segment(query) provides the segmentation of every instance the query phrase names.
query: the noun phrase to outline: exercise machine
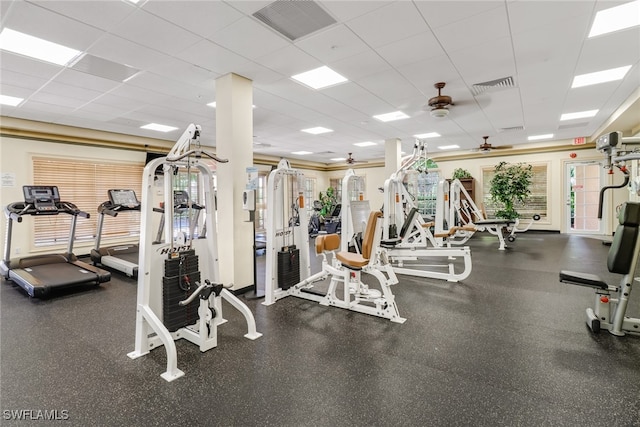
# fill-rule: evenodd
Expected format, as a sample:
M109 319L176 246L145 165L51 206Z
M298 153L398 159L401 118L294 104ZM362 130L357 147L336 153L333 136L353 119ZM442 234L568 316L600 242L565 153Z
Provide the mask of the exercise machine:
M77 217L89 218L89 214L80 210L73 203L61 201L57 186L23 186L24 201L12 203L5 207L5 214L7 218L4 253L4 257L0 265L0 272L2 276L20 286L32 297L43 298L49 296L52 290L83 285L99 285L110 280L111 274L106 271L81 261L73 254ZM17 259L10 259L12 233L14 221L20 223L26 215L32 216L37 219L47 218L61 214L66 214L71 216L70 228L66 252L59 254L47 254L25 257Z
M451 247L449 241L461 227L448 227L445 218L449 208L447 192L442 190L448 185L446 181L441 181L441 188L436 200L435 215L432 221L426 221L420 213L414 197L404 184L408 173L419 161L426 159L426 146L423 141L417 140L412 154L402 160L400 168L384 183L384 229L381 245L387 249L387 254L395 272L400 274L458 282L467 278L472 270L471 251L469 247ZM462 260L462 264L455 261Z
M133 244L122 244L114 246L101 247L101 242L103 233L105 216L117 217L122 212L140 212L140 204L134 191L129 189L111 189L107 191L109 199L98 206L97 211L99 215L98 220L95 245L91 252L91 258L94 264L108 267L124 273L128 276L137 278L138 266L139 247L137 243Z
M640 280L635 274L640 252L640 203L626 202L621 207L618 214L618 224L607 257L607 267L609 272L623 275L617 285L609 284L596 275L566 270L559 272L559 282L575 285L590 287L595 289L595 306L586 309L586 323L595 334L604 328L616 336L623 336L628 333L636 335L640 334L640 319L627 316L629 301L634 282ZM640 160L640 151L623 151L619 145L640 143L640 138L623 138L621 132L613 132L597 138L596 148L605 154L607 161L607 168L611 173L615 167L622 172L624 179L622 184L605 186L600 190L598 218L602 219L605 192L610 189L623 188L630 183L630 172L626 162Z
M265 305L271 305L281 299L292 296L317 302L321 305L341 308L384 318L400 324L406 320L399 315L394 296L389 287L399 282L387 260L385 249L379 246L381 231L380 212L371 212L363 238L362 253L340 251L341 237L337 234L320 234L315 237L316 255L322 257L322 271L310 275L308 229L291 220L296 216L296 207L303 209L304 203L300 190L304 174L292 168L286 159L282 159L275 170L270 173L267 183L267 252ZM361 273L367 273L378 281L381 289L375 289L361 281ZM345 215L344 205L341 214Z
M463 244L477 231L481 232L486 231L491 234L497 236L499 241L499 250L505 250L507 246L505 239L510 242L516 241L516 233L523 233L528 231L534 222L540 220L541 216L537 214L533 215L531 220L523 228L519 218L511 219L491 218L486 218L485 214L476 205L460 181L456 179L451 181L448 192L449 196L449 207L446 212L447 222L453 225L461 226L450 240L451 244Z
M222 311L222 299L227 302L244 316L248 331L245 337L254 340L262 335L256 331L254 315L243 302L227 289L232 285L220 283L215 206L212 171L201 159L211 159L222 164L228 162L200 149L199 139L201 127L191 123L166 157L151 160L144 169L140 246L136 320L135 349L127 355L133 359L146 355L152 350L164 346L166 353L166 371L160 376L168 382L185 375L177 366L177 354L175 340L183 338L199 346L200 351L204 352L217 346L217 327L225 322ZM189 173L194 172L198 174L202 189L205 211L206 235L197 237L192 233L174 233L174 172L184 168ZM164 210L168 220L164 229L164 238L162 243L153 244L152 216L154 211L152 204L154 193L154 171L161 165L164 171ZM188 214L189 221L194 216Z

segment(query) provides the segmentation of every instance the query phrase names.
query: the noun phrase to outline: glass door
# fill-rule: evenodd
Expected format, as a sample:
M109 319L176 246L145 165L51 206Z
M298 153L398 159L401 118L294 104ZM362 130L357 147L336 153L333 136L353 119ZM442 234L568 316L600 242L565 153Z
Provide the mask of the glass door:
M602 180L604 175L602 165L596 161L590 162L573 162L567 163L565 171L566 205L565 217L567 221L566 227L567 233L588 234L603 234L602 221L597 218L598 209L599 193L603 185Z

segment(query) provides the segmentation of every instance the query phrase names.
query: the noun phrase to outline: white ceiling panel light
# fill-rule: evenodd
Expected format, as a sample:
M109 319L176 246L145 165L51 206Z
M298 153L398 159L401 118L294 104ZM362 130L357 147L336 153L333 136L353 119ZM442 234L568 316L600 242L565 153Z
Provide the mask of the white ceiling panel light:
M348 81L348 79L326 66L323 66L318 68L292 76L291 78L307 86L317 90L343 83Z
M435 132L428 132L430 133L426 133L413 135L415 138L422 139L432 138L441 136L439 133Z
M460 147L459 145L453 144L452 145L448 145L438 146L437 148L442 150L446 150L459 149Z
M81 52L77 50L55 43L13 30L9 28L4 28L0 33L0 49L37 59L59 65L66 65L79 55Z
M550 139L554 137L554 134L542 134L540 135L534 135L527 137L528 141L535 141L547 139Z
M207 104L205 105L209 106L213 108L216 108L216 103L215 101Z
M327 128L321 127L315 127L313 128L303 129L300 131L305 132L311 134L317 135L326 133L333 132L333 130Z
M306 155L313 154L312 152L306 151L295 151L297 152L293 152L290 154L299 155Z
M571 88L575 88L609 82L623 79L631 67L631 65L626 66L595 72L575 76Z
M15 97L6 95L0 95L0 104L3 105L16 106L20 104L24 99L24 98Z
M597 13L589 34L589 38L629 28L640 25L640 0L630 2L614 7L602 10Z
M338 158L332 158L329 160L334 161L345 161L348 159L344 157L340 157Z
M352 144L359 147L365 147L377 145L375 142L367 141L363 142L357 143Z
M562 114L560 120L563 121L578 119L583 118L588 118L593 117L597 114L599 110L589 110L587 111L568 113Z
M383 122L386 122L398 120L409 118L409 116L401 111L397 111L389 113L388 113L372 116L376 119Z
M160 124L153 123L152 123L145 125L141 126L142 129L146 129L151 130L163 132L169 132L177 129L179 128Z

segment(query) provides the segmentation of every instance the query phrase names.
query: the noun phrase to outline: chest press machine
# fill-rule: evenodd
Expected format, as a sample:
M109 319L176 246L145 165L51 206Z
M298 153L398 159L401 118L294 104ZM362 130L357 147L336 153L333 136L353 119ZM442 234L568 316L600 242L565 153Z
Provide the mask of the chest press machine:
M167 354L167 369L160 377L171 382L185 373L177 368L177 353L174 341L183 338L199 346L200 351L204 352L217 346L217 327L227 321L222 316L222 299L226 301L243 314L247 323L248 332L245 337L254 340L262 335L256 331L255 319L249 308L223 285L219 279L216 217L213 190L212 170L199 159L208 158L220 163L228 162L202 150L199 146L200 125L191 124L176 143L166 158L153 159L144 169L139 264L136 321L135 350L127 355L133 359L145 355L155 348L164 346ZM174 237L174 172L178 168L197 171L201 181L204 195L206 235L196 238L193 233L179 233ZM153 223L154 171L160 166L164 168L164 209L168 220L164 229L164 241L153 244Z
M602 329L606 329L615 336L623 336L627 333L640 334L640 319L626 316L628 305L633 283L639 279L635 274L640 252L640 203L627 202L622 205L618 215L618 225L607 258L607 267L609 272L623 275L617 285L610 285L596 275L572 271L564 270L559 273L560 282L576 285L590 287L595 289L595 306L586 309L586 323L593 332L598 332ZM629 183L630 175L626 162L640 159L640 152L623 152L618 150L618 143L640 143L640 138L622 138L620 131L601 136L596 143L596 148L607 156L607 167L611 171L614 166L624 174L624 180L622 184L603 187L600 192L598 218L602 219L602 213L605 191L615 188L623 188Z
M387 260L385 250L379 246L381 234L380 212L370 212L362 244L362 253L340 252L341 238L336 234L317 235L315 242L316 255L322 257L322 270L316 274L310 275L308 228L293 220L295 216L291 207L297 204L303 209L304 204L296 201L300 197L297 184L304 178L302 173L290 167L284 158L268 177L266 273L265 305L271 305L283 298L292 296L317 302L321 305L342 308L387 319L402 324L406 319L400 317L390 286L399 283ZM360 273L366 273L376 278L381 290L374 289L362 282ZM315 283L331 279L326 292L314 287ZM348 239L345 234L345 217L348 210L342 207L343 239Z

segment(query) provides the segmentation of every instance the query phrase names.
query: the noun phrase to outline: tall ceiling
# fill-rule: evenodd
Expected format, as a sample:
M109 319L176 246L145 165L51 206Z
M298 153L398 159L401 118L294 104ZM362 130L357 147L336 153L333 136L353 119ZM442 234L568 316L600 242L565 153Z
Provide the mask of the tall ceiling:
M527 136L552 133L555 140L592 136L640 87L640 26L588 39L595 13L629 1L582 0L578 1L316 1L317 5L336 22L293 41L252 16L273 1L193 1L141 0L136 5L125 0L61 1L0 0L1 26L73 48L87 54L73 66L59 66L1 50L0 55L0 94L25 98L17 107L2 106L1 115L6 116L174 141L190 122L203 126L202 142L215 146L215 109L206 105L216 99L215 79L232 72L253 80L254 149L257 153L331 163L330 158L352 156L364 160L384 157L384 139L400 138L407 152L417 134L436 132L442 136L427 141L432 152L439 146L455 144L466 150L479 146L486 134L493 146L528 143ZM294 81L290 76L326 65L346 77L348 82L315 91ZM571 89L574 76L629 65L633 66L623 80ZM454 103L447 118L433 118L426 107L428 99L437 95L436 82L447 83L441 94L450 96ZM384 124L371 116L401 110L411 117ZM559 121L562 113L599 110L593 118ZM151 122L179 128L164 134L139 128ZM300 130L320 125L334 132L313 136ZM476 84L510 78L510 84L477 89ZM123 83L120 73L125 65L139 71ZM352 144L371 140L377 145L362 148ZM313 152L305 157L290 154L295 151Z

